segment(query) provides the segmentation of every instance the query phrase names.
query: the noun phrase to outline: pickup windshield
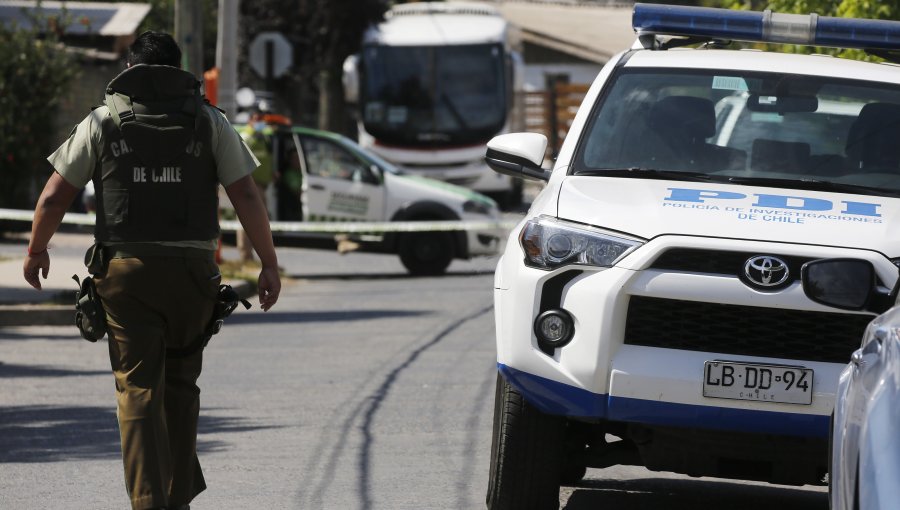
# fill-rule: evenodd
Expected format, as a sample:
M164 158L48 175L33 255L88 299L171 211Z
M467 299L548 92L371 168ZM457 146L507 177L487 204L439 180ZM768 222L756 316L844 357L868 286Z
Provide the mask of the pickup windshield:
M372 45L364 47L362 54L361 116L366 130L382 142L389 144L423 147L462 145L484 143L500 131L506 122L507 80L503 47L498 44L421 47L414 46L392 47Z
M834 188L858 193L896 195L900 189L900 85L777 73L673 69L655 70L624 70L617 76L607 96L593 111L572 170L573 174L659 178L662 172L677 180L682 171L686 181L705 175L712 181L791 188L822 187L824 183L835 183ZM656 173L626 172L622 169L652 169Z

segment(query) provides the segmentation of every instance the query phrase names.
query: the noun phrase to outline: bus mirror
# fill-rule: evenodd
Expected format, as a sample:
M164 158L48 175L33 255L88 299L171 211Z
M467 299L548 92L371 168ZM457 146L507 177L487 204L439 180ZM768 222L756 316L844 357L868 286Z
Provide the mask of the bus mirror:
M550 174L541 167L548 143L546 136L536 133L512 133L496 136L487 144L486 163L495 171L502 174L534 180L548 181Z

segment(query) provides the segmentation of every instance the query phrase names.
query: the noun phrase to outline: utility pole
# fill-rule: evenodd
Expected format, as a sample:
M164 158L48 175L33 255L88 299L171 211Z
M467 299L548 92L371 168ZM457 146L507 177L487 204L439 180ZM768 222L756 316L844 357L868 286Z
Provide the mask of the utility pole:
M219 0L216 60L216 65L219 69L218 96L218 106L227 112L229 119L233 120L236 110L235 92L237 87L238 18L239 14L239 0Z
M182 67L199 78L203 76L203 25L202 2L195 0L176 0L175 7L176 12L175 19L175 37L182 51Z

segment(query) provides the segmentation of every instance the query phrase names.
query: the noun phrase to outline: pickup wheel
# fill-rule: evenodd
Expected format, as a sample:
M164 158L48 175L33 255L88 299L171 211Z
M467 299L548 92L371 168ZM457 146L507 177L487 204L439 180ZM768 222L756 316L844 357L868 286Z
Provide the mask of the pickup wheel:
M580 463L569 461L564 464L561 474L561 484L564 485L570 486L578 484L584 477L587 471L587 467Z
M558 509L560 481L565 443L565 418L544 414L530 404L498 374L495 397L490 470L486 502L488 510L533 510Z
M416 232L404 235L400 240L399 253L400 259L410 274L417 276L431 276L443 274L451 262L454 254L454 246L452 236L447 232Z

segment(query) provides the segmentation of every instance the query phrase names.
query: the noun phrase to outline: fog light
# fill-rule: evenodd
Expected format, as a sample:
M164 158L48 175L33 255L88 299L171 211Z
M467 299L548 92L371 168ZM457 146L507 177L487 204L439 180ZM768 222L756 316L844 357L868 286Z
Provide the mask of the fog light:
M545 311L536 318L534 325L534 332L539 342L543 347L556 348L564 346L572 339L574 332L574 322L571 316L566 310L559 309Z

